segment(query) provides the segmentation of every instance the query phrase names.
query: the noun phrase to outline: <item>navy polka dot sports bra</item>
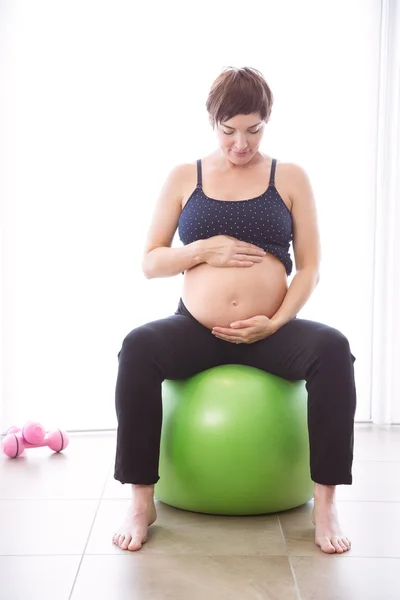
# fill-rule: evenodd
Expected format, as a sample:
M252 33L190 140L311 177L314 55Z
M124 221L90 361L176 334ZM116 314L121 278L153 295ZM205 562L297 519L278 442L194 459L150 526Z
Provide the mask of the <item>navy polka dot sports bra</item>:
M273 158L269 185L266 191L258 197L240 201L230 201L216 200L208 197L204 194L202 186L202 173L201 160L197 160L198 179L197 186L189 198L182 211L178 225L179 238L184 245L203 239L218 235L229 235L245 242L252 243L278 258L284 264L287 275L291 275L293 264L289 253L290 243L293 238L291 214L275 187L274 179L277 160Z

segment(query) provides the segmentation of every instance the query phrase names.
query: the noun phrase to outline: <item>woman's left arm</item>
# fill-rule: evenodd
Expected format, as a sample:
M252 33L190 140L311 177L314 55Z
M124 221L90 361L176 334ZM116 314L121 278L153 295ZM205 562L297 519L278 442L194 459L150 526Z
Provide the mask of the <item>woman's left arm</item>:
M295 260L296 273L289 287L285 297L280 307L271 320L276 330L294 318L310 297L319 280L319 274L321 255L320 239L316 204L312 187L307 173L298 165L292 163L291 168L290 187L291 191L293 232L293 248Z

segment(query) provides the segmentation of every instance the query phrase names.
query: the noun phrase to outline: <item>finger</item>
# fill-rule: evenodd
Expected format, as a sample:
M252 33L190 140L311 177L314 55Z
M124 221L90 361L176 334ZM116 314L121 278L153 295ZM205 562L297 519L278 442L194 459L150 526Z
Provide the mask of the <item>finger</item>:
M244 343L242 339L240 338L229 336L221 334L214 334L214 336L225 341L232 343L236 343L241 344L239 343Z
M241 260L230 260L227 264L227 266L232 267L249 267L253 266L254 262L253 262L246 260L247 261Z
M231 328L215 327L213 327L212 332L213 333L217 332L218 333L229 336L230 335L237 337L237 336L236 332L233 332Z
M247 254L241 253L237 253L233 255L232 259L234 260L238 260L245 261L249 262L249 255ZM251 261L254 262L262 262L262 256L254 255L252 256L251 257Z
M232 326L239 327L249 327L256 326L257 324L254 317L250 317L252 318L236 321L232 321L234 322L230 323L229 327L232 328Z
M258 247L250 245L243 245L239 243L238 246L239 249L241 254L253 255L260 256L265 256L266 252L262 249Z

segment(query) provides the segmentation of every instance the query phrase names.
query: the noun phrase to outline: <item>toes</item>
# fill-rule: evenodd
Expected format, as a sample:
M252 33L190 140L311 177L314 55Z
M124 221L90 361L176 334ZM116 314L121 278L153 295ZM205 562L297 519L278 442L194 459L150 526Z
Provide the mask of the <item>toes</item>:
M335 553L341 554L348 551L351 547L351 542L346 538L332 538L327 537L323 538L319 538L316 542L323 552L332 554Z
M128 550L132 551L136 551L140 549L142 545L141 541L137 538L133 538L130 542L128 546L127 545Z
M115 533L112 539L113 543L118 546L122 550L128 550L135 551L141 548L143 543L147 542L147 535L141 536L137 536L132 538L132 536L128 534L121 534Z
M329 539L330 538L326 538L321 542L320 546L322 551L326 553L335 553L336 551L335 547L333 545Z
M132 538L131 537L130 535L124 535L126 536L121 536L122 539L120 544L120 548L123 550L127 550Z
M341 542L343 547L344 547L345 551L349 550L351 547L351 542L346 538L341 538Z
M339 539L335 539L331 540L331 542L333 545L337 553L343 553L344 551L344 550L341 544Z
M127 550L133 538L129 535L119 534L114 534L113 537L113 543L118 546L123 550Z

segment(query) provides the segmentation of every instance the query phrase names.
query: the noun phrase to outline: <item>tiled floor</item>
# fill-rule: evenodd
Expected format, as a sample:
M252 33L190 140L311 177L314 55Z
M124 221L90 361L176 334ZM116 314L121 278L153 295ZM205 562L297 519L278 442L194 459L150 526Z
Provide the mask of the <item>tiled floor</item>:
M129 488L114 481L112 476L115 436L110 434L71 435L70 445L63 454L55 455L45 448L28 451L16 461L0 456L0 600L89 600L281 600L400 600L400 427L377 427L357 425L356 430L354 485L338 487L339 508L343 527L353 543L352 550L344 555L326 556L314 545L312 525L309 518L313 503L285 513L255 517L226 517L202 515L178 510L157 502L159 518L150 531L149 539L140 552L127 554L111 543L112 532L122 519L128 503Z

